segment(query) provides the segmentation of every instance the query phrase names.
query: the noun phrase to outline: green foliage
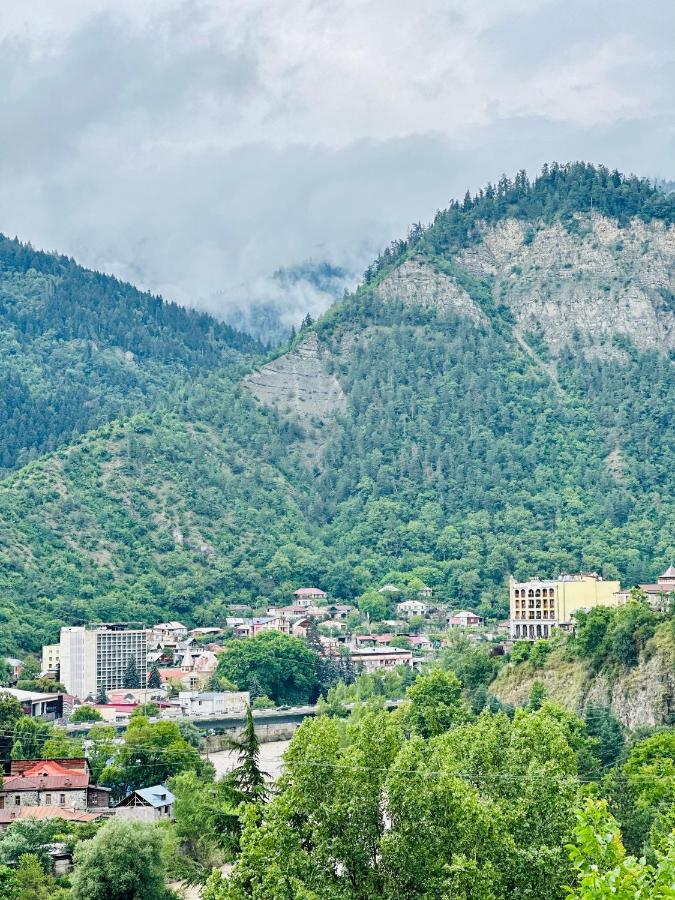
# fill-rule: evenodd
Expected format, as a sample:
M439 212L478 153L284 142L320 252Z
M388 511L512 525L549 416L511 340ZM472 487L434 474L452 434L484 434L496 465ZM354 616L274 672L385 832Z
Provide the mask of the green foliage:
M274 631L268 631L246 640L235 640L227 642L226 651L219 659L217 674L233 681L240 690L248 690L254 677L262 695L269 697L279 704L302 704L316 698L318 687L316 668L316 654L300 639Z
M407 727L415 733L427 738L441 734L452 726L465 721L468 717L468 712L461 699L461 685L459 680L453 673L435 669L428 674L419 677L406 693L409 703L403 717Z
M69 721L73 724L89 722L98 722L102 721L102 717L99 711L93 707L86 704L82 704L73 711Z
M23 716L23 711L21 705L13 695L0 692L0 761L4 761L9 760L14 739L14 730L17 723Z
M253 802L265 798L267 791L265 780L266 773L261 770L259 763L259 741L255 729L255 724L250 707L246 713L246 718L244 730L240 739L230 741L230 747L238 752L238 764L229 775L229 779L243 799L248 802Z
M178 724L170 721L151 723L142 715L130 719L123 744L111 746L105 736L102 742L111 754L100 776L101 784L112 787L114 796L121 798L131 791L141 787L162 783L172 776L185 771L193 771L203 777L212 778L213 768L201 758L197 749L183 738Z
M92 840L81 843L75 850L75 870L72 880L72 900L128 900L135 897L144 900L169 900L170 895L166 886L162 855L162 839L159 830L152 825L113 819L104 826Z
M611 897L617 900L634 900L639 897L648 900L667 900L675 895L675 834L670 836L664 853L657 854L656 866L647 865L645 861L626 856L616 820L610 815L604 801L588 800L583 808L577 815L577 825L574 832L575 842L568 847L570 858L575 870L575 887L568 889L568 896L577 900L604 900Z
M595 669L607 664L631 667L637 665L640 655L649 639L653 637L657 627L663 616L651 609L647 603L634 600L619 608L596 607L588 611L581 610L576 613L577 632L572 645L575 651L581 656L589 659Z

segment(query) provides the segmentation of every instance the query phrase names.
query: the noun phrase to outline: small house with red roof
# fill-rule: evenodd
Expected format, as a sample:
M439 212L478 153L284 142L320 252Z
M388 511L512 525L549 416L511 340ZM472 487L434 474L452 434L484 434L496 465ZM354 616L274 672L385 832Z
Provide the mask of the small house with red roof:
M317 588L311 587L297 589L294 593L295 603L298 606L305 608L312 606L315 601L321 601L327 599L327 594L323 591Z

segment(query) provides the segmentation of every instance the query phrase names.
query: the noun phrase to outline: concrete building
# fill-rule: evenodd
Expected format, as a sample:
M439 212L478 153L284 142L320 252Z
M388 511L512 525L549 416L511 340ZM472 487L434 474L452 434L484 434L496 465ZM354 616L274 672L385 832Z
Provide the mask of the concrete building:
M398 615L404 618L408 618L416 615L421 616L426 615L428 608L427 604L420 600L407 600L401 602L396 605L396 610Z
M413 658L412 651L402 648L390 647L361 648L351 651L352 661L355 667L369 673L379 669L392 669L399 665L405 665L412 666Z
M159 623L151 628L152 638L163 645L174 645L178 642L186 639L189 630L182 623L175 621Z
M65 627L61 629L60 642L60 677L68 692L82 699L95 696L102 687L106 691L124 687L124 678L130 659L134 658L142 687L147 679L147 631L140 627L131 627L132 623L107 623L93 626Z
M320 600L324 600L327 598L327 594L323 591L317 588L309 587L311 588L300 588L294 592L295 604L299 606L306 607L313 605L313 601Z
M0 687L0 695L9 694L18 700L25 715L33 717L39 716L49 720L60 719L63 715L64 695L60 693L44 693L5 687Z
M50 674L54 675L58 672L60 663L60 644L54 644L44 645L42 648L42 673L45 675Z
M553 628L569 629L573 623L572 614L581 609L590 609L596 606L617 606L616 594L620 591L619 581L605 581L598 573L565 574L554 580L544 580L537 578L524 582L517 582L511 577L509 586L510 600L510 638L515 639L538 639L550 637Z
M180 706L182 715L193 718L198 718L202 716L215 716L244 715L250 703L250 695L248 691L207 692L189 691L181 691L178 695L178 702Z

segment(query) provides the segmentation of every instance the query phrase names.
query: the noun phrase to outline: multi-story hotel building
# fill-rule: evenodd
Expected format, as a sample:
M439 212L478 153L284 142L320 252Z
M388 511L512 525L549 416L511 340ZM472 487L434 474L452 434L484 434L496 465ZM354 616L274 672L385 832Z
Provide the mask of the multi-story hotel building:
M510 577L510 636L514 639L538 639L550 637L553 628L569 629L572 623L572 614L579 609L589 609L599 605L617 606L616 594L620 589L619 581L606 581L596 573L563 574L554 580L533 579L525 582L518 582Z
M147 631L137 623L107 623L93 626L63 627L60 634L60 679L69 693L83 699L89 696L95 697L102 688L107 691L124 687L124 678L130 659L134 658L141 685L145 686L147 674Z

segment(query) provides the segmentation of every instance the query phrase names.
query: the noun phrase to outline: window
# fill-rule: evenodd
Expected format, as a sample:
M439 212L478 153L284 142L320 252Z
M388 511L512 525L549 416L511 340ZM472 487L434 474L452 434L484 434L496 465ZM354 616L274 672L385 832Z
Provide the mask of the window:
M62 794L59 795L59 801L60 805L65 805L66 799L66 795L62 793Z
M51 805L52 803L52 795L48 793L48 794L45 795L45 804L47 805Z
M14 802L15 806L19 806L21 802L21 800L20 795L16 795L14 799Z

